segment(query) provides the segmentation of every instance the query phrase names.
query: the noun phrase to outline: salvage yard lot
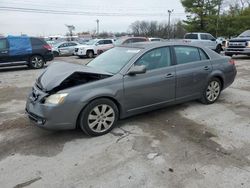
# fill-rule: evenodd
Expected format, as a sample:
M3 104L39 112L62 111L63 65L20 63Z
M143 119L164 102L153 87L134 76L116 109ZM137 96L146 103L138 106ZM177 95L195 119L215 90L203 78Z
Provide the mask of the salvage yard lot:
M0 187L73 187L179 187L197 188L204 187L250 187L250 58L235 57L238 74L234 83L222 93L220 99L213 105L204 105L196 101L166 108L137 116L120 121L118 126L109 134L99 137L91 138L83 134L80 130L66 131L47 131L30 125L24 113L26 96L34 83L36 78L42 70L30 70L24 66L16 68L1 68L0 74ZM85 64L88 60L75 57L60 57L53 61L64 61Z

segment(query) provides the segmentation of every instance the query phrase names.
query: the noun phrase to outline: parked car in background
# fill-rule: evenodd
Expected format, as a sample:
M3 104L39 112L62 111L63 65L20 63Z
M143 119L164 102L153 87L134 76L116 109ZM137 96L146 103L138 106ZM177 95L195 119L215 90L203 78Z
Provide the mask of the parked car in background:
M80 45L80 43L73 41L64 41L66 42L61 42L54 45L53 45L52 49L54 56L67 55L74 55L75 47L78 45Z
M217 41L215 37L208 33L198 33L194 32L196 33L189 33L185 34L184 38L184 42L189 43L190 43L203 46L213 50L219 53L223 50L221 42Z
M9 37L0 38L0 66L22 65L28 65L29 67L37 69L38 68L42 68L47 61L49 61L53 60L53 55L52 51L51 46L46 43L44 39L34 37L22 36L7 36Z
M199 99L203 104L211 104L218 100L221 91L233 83L236 73L234 62L231 58L220 55L209 49L201 47L179 43L170 43L163 42L159 43L139 43L115 47L98 56L85 66L63 62L51 64L38 78L27 99L26 110L29 117L38 127L49 129L75 129L78 125L87 135L98 136L108 133L116 124L117 120L141 113L153 110L167 106L187 101Z
M114 42L114 45L117 46L127 44L139 42L144 42L149 41L149 39L145 37L122 37L120 38Z
M156 41L164 41L164 39L160 38L148 38L150 42L151 41L153 42Z
M225 55L229 56L238 55L246 55L250 56L250 30L248 30L244 32L237 37L229 40L225 49Z
M93 58L95 54L96 56L97 54L98 49L109 49L114 47L112 39L94 39L92 40L91 40L85 44L81 45L78 45L75 49L74 55L75 55L81 58L85 57L85 56L89 58Z

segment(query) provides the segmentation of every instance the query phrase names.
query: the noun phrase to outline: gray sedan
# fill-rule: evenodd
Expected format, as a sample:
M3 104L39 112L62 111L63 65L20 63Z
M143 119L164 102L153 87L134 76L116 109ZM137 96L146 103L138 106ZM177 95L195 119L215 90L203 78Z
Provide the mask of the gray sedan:
M52 64L40 75L27 99L26 110L29 117L37 126L48 129L74 129L79 126L86 134L93 136L98 136L108 133L115 125L117 120L141 113L161 108L170 105L198 99L205 104L212 104L219 98L221 91L233 83L237 72L233 61L228 57L224 57L206 48L184 44L168 43L139 43L128 46L124 46L116 47L100 55L85 66L60 62Z

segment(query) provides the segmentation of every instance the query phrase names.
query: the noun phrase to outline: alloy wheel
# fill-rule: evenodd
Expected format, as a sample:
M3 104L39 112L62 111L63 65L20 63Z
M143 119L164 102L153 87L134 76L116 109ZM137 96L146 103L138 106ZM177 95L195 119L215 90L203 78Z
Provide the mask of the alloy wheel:
M112 107L106 104L102 104L93 108L90 112L88 116L88 125L91 130L97 133L101 133L104 132L110 128L113 124L115 120L115 113Z
M207 100L209 100L211 102L215 101L218 97L219 97L221 88L220 83L214 80L210 82L207 88L206 92L206 96Z

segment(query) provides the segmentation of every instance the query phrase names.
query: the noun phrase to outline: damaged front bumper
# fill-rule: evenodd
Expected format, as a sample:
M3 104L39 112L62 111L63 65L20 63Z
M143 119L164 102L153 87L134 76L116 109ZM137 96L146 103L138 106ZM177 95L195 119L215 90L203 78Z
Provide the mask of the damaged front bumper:
M27 99L26 106L26 113L32 124L45 129L56 130L75 129L76 125L76 122L78 114L77 109L71 109L74 107L68 104L59 105L55 105L47 104L41 102L41 100L46 94L34 86L31 93L29 95Z

